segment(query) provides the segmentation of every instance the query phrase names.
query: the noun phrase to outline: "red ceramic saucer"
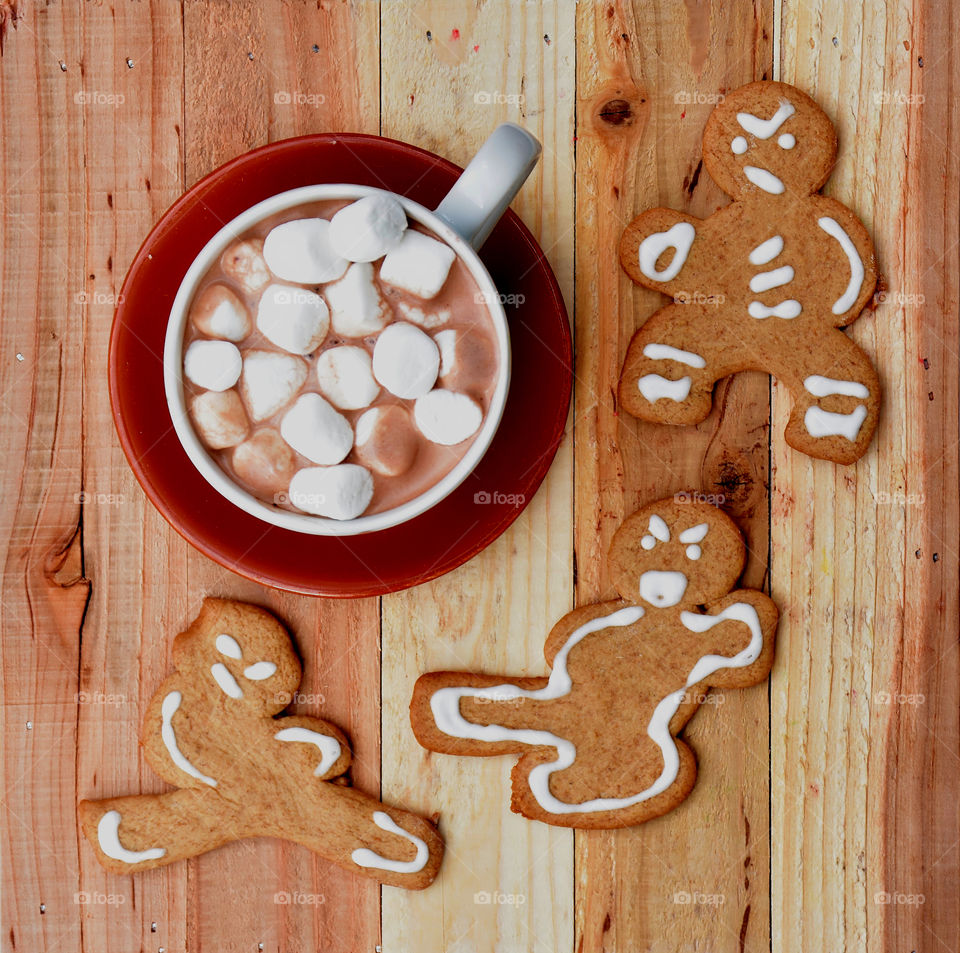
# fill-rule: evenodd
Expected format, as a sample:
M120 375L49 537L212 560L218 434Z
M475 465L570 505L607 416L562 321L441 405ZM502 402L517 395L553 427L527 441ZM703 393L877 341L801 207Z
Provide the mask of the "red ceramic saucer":
M483 247L480 254L500 292L520 305L507 304L512 346L512 379L503 419L491 446L471 476L437 506L405 524L371 534L341 538L303 535L268 524L236 508L209 486L187 457L174 431L163 394L162 357L168 315L178 287L193 258L220 227L248 207L278 192L321 182L349 182L385 188L408 196L434 209L462 171L452 163L408 144L369 135L321 134L279 141L235 158L196 184L163 215L136 255L124 283L111 334L109 380L112 411L124 453L148 497L183 538L223 566L262 583L286 590L331 597L375 596L419 584L454 569L485 548L509 527L533 496L549 468L562 437L572 386L572 348L566 312L556 280L538 244L516 215L508 210Z

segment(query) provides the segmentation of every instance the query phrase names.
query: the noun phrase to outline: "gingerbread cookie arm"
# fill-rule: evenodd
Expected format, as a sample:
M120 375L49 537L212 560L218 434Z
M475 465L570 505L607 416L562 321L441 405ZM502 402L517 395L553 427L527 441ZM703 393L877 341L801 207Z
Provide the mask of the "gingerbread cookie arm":
M299 756L302 763L300 769L305 783L310 779L327 780L345 774L352 761L352 754L347 738L336 726L320 718L293 715L276 719L269 726L271 754L275 757L287 759L292 755Z
M161 866L217 848L238 837L223 801L211 788L200 790L178 790L164 794L127 796L95 801L81 801L78 809L81 829L93 848L101 865L109 871L125 874Z
M667 208L656 208L642 213L628 225L621 239L619 250L621 265L634 282L644 287L659 291L672 297L683 288L682 273L703 221Z

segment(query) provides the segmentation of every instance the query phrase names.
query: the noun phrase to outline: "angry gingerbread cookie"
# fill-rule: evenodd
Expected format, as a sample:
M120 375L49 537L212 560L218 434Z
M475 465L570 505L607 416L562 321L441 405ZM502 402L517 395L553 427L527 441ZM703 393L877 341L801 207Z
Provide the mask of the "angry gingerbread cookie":
M410 709L414 734L425 748L449 754L482 756L521 754L512 772L512 810L535 820L576 828L615 828L634 825L668 812L688 796L696 778L696 758L690 747L677 737L709 689L739 689L765 680L772 665L778 611L770 599L756 590L732 590L745 563L744 543L733 521L713 506L670 499L650 504L628 518L614 536L610 552L610 569L620 600L576 608L553 627L544 646L550 677L515 677L457 672L430 672L417 681Z
M629 345L619 383L619 403L628 413L648 421L677 425L698 424L710 414L714 383L745 369L772 374L789 389L793 405L785 431L786 443L803 453L840 463L853 463L865 453L876 427L880 403L880 381L867 355L840 330L854 321L873 295L877 274L873 246L864 226L847 206L817 193L833 170L837 149L836 133L828 117L812 99L794 87L776 82L755 82L735 90L711 113L703 137L703 162L710 175L734 201L703 220L662 207L643 213L626 228L620 244L620 263L635 283L675 298L642 325Z
M343 775L352 763L347 737L332 724L317 718L292 715L277 717L300 684L301 666L285 629L269 612L250 604L207 598L198 617L173 643L175 673L166 679L148 705L141 739L147 761L176 790L160 794L138 795L80 802L81 827L104 868L126 874L192 857L238 839L263 835L296 841L344 868L387 884L414 889L426 888L436 876L444 847L435 827L424 818L387 805L347 785L330 781Z

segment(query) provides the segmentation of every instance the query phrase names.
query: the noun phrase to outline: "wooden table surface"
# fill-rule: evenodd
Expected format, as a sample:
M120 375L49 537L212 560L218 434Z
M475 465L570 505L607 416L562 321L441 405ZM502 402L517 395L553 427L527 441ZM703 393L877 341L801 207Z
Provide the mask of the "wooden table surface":
M721 951L960 951L960 654L958 650L958 317L960 11L937 0L796 0L542 3L129 0L47 3L0 0L2 416L3 951L113 953L124 951L354 951L546 953ZM122 456L107 404L106 347L117 291L138 244L168 205L209 170L256 145L302 133L352 130L404 139L463 164L500 120L522 123L544 143L543 159L514 206L545 248L575 320L576 390L566 440L543 487L515 525L482 555L435 583L378 600L328 601L268 591L213 564L181 540L146 500ZM611 595L604 550L625 513L686 486L720 498L750 537L747 585L768 587L784 614L771 682L703 707L687 733L702 758L697 789L677 811L633 830L573 834L512 816L507 807L508 759L459 759L424 753L414 741L405 712L417 673L450 665L543 674L542 642L552 622L576 604ZM813 461L785 447L786 393L760 374L721 385L714 415L697 429L660 428L617 415L612 390L630 334L660 303L621 274L615 252L621 228L641 209L662 203L703 216L726 201L700 166L700 134L719 93L760 77L794 82L818 99L839 128L840 158L827 189L864 219L877 245L884 290L850 332L878 364L886 393L879 432L868 454L853 468ZM354 784L439 818L449 848L438 883L422 893L378 888L287 844L255 840L132 878L105 875L76 829L76 799L163 789L137 751L143 707L170 667L170 642L210 592L271 605L293 628L306 663L302 712L323 712L350 732L355 748Z

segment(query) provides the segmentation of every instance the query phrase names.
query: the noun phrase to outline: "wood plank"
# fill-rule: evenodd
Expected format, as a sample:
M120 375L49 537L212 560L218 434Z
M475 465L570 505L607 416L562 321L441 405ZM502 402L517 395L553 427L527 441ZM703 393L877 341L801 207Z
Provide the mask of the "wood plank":
M335 131L377 132L379 123L378 17L375 4L313 4L307 0L259 2L221 4L188 3L184 10L185 66L185 181L189 185L229 158L269 141L312 132ZM276 841L255 841L233 846L190 863L189 949L267 948L343 950L372 949L380 942L379 889L375 883L357 878L296 846ZM237 577L188 548L181 575L193 607L207 593L250 599L273 609L290 626L306 666L301 702L293 707L301 714L324 714L348 732L355 755L352 777L356 785L375 792L379 785L379 606L376 598L343 603L275 592ZM237 869L255 870L256 876L237 878Z
M788 409L775 391L773 457L778 485L773 514L773 596L790 606L772 696L772 722L783 727L772 738L774 877L774 949L960 949L960 899L957 894L960 785L960 665L957 652L958 426L958 156L947 146L957 129L957 59L950 51L957 16L941 4L919 2L898 6L783 3L781 76L816 96L838 126L841 154L827 191L856 210L874 237L887 291L874 316L864 315L848 332L878 361L886 402L875 446L855 468L834 468L805 460L785 448L776 435Z
M572 838L569 832L530 822L509 812L509 770L513 759L458 759L427 753L417 745L410 729L408 707L414 681L422 671L450 666L502 672L544 672L543 642L553 622L570 608L572 599L571 442L566 441L537 497L502 539L460 569L428 585L383 599L383 794L425 811L438 811L448 850L436 885L417 895L388 888L383 891L384 951L513 950L572 950ZM569 303L573 297L573 210L574 4L568 0L549 5L477 5L465 1L419 5L384 4L382 32L383 134L417 143L463 165L499 121L512 120L528 128L545 144L541 163L513 205L543 245ZM480 893L517 901L484 904ZM474 99L479 93L490 93L489 106Z
M620 367L632 331L663 303L661 296L635 288L619 269L616 250L623 227L642 209L662 204L703 217L728 200L701 170L699 140L718 93L769 75L772 57L770 21L772 6L641 3L581 4L578 8L577 389L576 478L578 604L612 596L604 561L610 538L623 519L640 504L688 488L719 497L749 538L750 555L745 584L763 588L766 579L767 523L768 384L760 375L744 375L718 388L713 415L697 428L658 427L617 414L614 395ZM679 809L638 829L577 834L577 950L766 950L769 942L768 745L767 692L761 688L725 694L721 706L705 706L684 733L701 756L697 788ZM723 898L704 910L678 902L678 895L695 893Z

